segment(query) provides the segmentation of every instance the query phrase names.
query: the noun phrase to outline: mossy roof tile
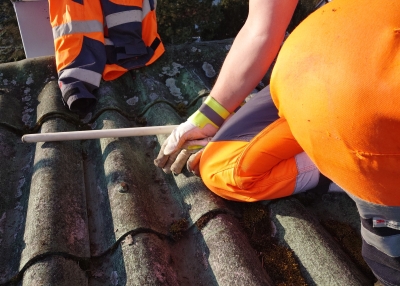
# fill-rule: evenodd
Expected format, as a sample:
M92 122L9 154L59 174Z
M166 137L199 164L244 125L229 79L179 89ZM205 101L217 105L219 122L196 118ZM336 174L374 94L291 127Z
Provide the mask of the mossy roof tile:
M296 199L286 199L270 203L270 208L273 215L273 222L276 228L276 235L279 240L294 252L301 262L303 267L303 274L308 284L325 285L368 285L368 281L366 278L343 251L334 239L323 228L316 218L310 215L306 208Z
M0 64L0 284L34 285L38 284L57 285L273 285L256 251L241 225L241 214L237 207L208 191L200 179L186 172L179 175L166 175L152 163L166 135L28 144L21 142L21 134L149 126L170 125L182 123L201 103L201 99L212 86L232 40L170 46L162 57L149 67L127 73L115 81L103 82L95 94L98 99L96 106L84 119L68 111L62 103L57 81L53 56ZM350 206L346 212L353 219L347 220L345 215L339 216L342 223L357 225L356 209L345 201L335 199L333 194L328 204L323 204L324 198L311 199L306 196L271 203L272 219L277 225L277 236L280 242L294 252L304 273L320 273L305 276L310 284L322 281L346 281L347 285L358 285L364 275L351 269L344 254L333 254L332 238L312 216L322 214L328 219L345 206ZM337 264L338 271L332 272L331 263ZM312 207L320 202L322 206ZM302 244L307 246L302 252Z

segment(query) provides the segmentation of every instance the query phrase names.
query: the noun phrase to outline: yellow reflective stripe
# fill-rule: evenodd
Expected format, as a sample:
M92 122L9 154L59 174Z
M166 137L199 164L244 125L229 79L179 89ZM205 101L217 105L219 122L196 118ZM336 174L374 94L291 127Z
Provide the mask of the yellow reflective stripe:
M218 128L221 126L218 126L209 119L209 118L199 111L197 111L191 115L188 119L188 121L192 123L196 126L203 129L206 124L210 124Z
M198 110L191 116L190 116L188 120L198 127L203 129L206 124L210 124L218 128L222 125L225 120L230 114L226 109L213 98L209 95Z
M59 79L68 78L74 78L83 82L88 83L94 86L98 87L100 84L101 79L102 75L99 73L92 71L80 68L69 68L64 70L63 70L60 76L59 75Z
M111 14L105 17L108 29L109 28L123 24L134 22L141 22L142 18L142 10L132 10L128 11L125 11Z
M208 96L204 102L205 103L202 103L207 105L219 115L223 118L225 119L230 115L229 111L228 111L220 104L213 98L210 96Z
M205 147L201 145L190 145L192 146L188 146L186 149L190 151L199 150Z
M53 36L54 39L56 39L62 36L63 36L76 33L86 33L99 32L103 32L103 24L100 22L96 20L90 20L88 21L72 21L52 28Z

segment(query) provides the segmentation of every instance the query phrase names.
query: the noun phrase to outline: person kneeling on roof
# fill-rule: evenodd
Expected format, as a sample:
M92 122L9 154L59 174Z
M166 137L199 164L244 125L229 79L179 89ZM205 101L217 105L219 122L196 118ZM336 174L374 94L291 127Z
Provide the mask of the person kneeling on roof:
M207 146L188 160L188 169L201 175L202 180L211 191L226 199L247 202L284 197L323 185L326 190L345 190L357 205L361 218L361 232L363 240L362 255L375 275L384 285L400 285L400 178L398 170L400 163L400 109L397 104L400 91L400 2L393 0L376 1L354 0L335 0L316 10L294 29L281 48L286 28L297 4L297 0L250 0L248 17L225 60L217 80L208 98L192 116L174 130L164 143L154 164L168 172L180 173L183 158L188 158L181 150L190 140L205 141ZM265 88L235 113L234 112L264 76L277 54L277 59L272 73L270 86Z

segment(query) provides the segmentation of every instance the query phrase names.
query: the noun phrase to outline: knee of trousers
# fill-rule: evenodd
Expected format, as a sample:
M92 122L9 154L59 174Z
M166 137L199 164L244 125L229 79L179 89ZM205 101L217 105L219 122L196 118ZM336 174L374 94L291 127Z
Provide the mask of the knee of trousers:
M295 188L297 172L295 159L284 160L271 169L264 173L245 173L241 172L242 167L239 163L241 158L248 143L244 141L222 141L220 142L210 142L205 149L200 160L200 171L203 182L210 190L219 196L229 200L249 202L278 198L288 196L292 194ZM282 170L286 170L283 174Z
M234 141L225 142L211 142L208 144L203 152L200 162L200 171L203 182L212 192L226 199L240 201L245 201L247 199L236 193L238 188L234 177L237 158L240 156L241 152L247 144L247 142Z

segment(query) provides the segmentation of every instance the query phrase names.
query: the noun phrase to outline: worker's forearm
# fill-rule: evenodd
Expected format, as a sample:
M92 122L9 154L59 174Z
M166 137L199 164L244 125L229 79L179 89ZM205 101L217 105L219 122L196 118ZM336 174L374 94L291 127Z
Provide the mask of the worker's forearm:
M285 32L292 15L297 2L296 0L250 0L250 7L249 16L245 24L235 39L231 49L225 60L219 75L218 79L213 88L210 95L229 111L231 112L237 108L250 93L260 81L266 73L272 62L276 56L282 43Z
M221 70L217 81L212 90L210 95L229 111L231 112L237 108L250 93L260 81L267 71L273 60L279 48L279 44L275 43L271 40L261 37L257 38L251 37L251 33L247 34L242 30L243 33L239 33L225 61ZM280 42L276 38L275 42ZM267 42L272 42L269 46ZM243 44L245 41L247 44Z

